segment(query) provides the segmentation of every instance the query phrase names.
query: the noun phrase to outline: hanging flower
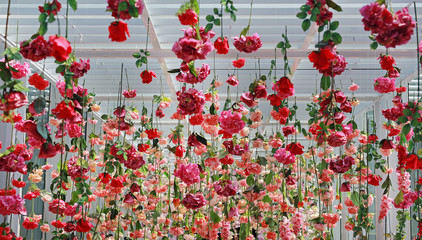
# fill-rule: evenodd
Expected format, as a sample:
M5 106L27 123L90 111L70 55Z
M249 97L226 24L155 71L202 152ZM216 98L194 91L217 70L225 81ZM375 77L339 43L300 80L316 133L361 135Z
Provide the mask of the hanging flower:
M108 5L107 7L107 11L111 11L114 18L119 19L128 20L132 18L132 15L131 15L129 10L132 9L133 11L137 11L137 15L141 15L143 10L144 6L143 2L140 0L132 0L134 1L127 0L107 0ZM119 5L123 2L125 2L127 7L125 8L127 9L119 9ZM133 5L131 4L134 3Z
M174 176L178 177L185 183L189 186L195 183L200 182L200 175L199 177L200 172L199 168L197 164L190 163L188 164L183 164L179 166L174 175Z
M179 103L177 111L180 114L185 115L198 114L202 113L205 102L205 98L202 92L203 91L198 91L197 89L191 88L187 90L184 86L181 91L179 91L176 93Z
M182 25L188 25L192 26L198 23L198 16L195 11L191 9L187 9L187 10L183 12L178 14L178 16L179 20Z
M335 172L336 173L343 173L347 172L350 168L355 162L353 157L348 156L344 158L342 158L338 157L336 161L332 160L329 164L329 168Z
M380 77L374 80L374 90L380 93L385 93L394 92L396 88L395 87L395 79L393 78Z
M29 84L33 85L33 86L39 90L43 90L47 88L49 86L49 82L43 79L38 73L34 73L28 80Z
M397 64L396 63L394 58L390 55L382 55L377 59L381 60L379 61L382 69L389 71L394 71L394 67L393 65Z
M195 194L190 193L186 195L182 202L183 205L188 209L194 209L194 210L202 207L206 205L207 202L202 194L202 193L199 192Z
M38 6L40 13L47 13L47 15L52 15L56 16L61 9L62 6L61 3L56 0L53 0L50 4L50 2L44 4L44 6Z
M142 83L147 84L151 83L152 82L152 78L156 78L156 76L155 72L147 70L144 70L140 75L140 76L142 79Z
M62 62L66 61L69 57L69 54L71 54L72 50L71 46L69 42L66 38L59 36L55 35L49 37L49 41L50 51L51 54L57 61Z
M216 181L213 185L214 189L218 195L226 197L233 196L237 193L237 188L233 183L231 180L221 180L220 181Z
M242 68L245 64L245 60L244 58L240 58L236 60L233 60L232 63L235 68Z
M48 43L44 38L44 37L40 35L31 41L30 40L21 42L20 45L20 52L24 58L28 59L32 61L37 62L46 58L51 55Z
M75 107L72 101L66 102L66 100L62 100L56 107L57 108L52 109L51 113L57 117L59 119L68 119L73 117L76 116Z
M27 103L28 105L28 101L25 95L21 92L13 91L9 91L11 92L7 92L3 95L3 99L0 99L0 111L8 111L16 109L26 105Z
M130 89L128 90L124 90L122 95L126 98L128 99L135 98L136 96L136 91L138 90L134 89L130 90Z
M220 124L220 128L226 132L231 134L235 134L240 132L245 126L246 125L244 121L242 119L242 114L241 114L237 112L232 113L231 111L223 111L220 116L218 120Z
M90 222L85 219L81 219L79 220L78 221L76 227L76 231L79 232L87 233L88 232L93 228L93 226Z
M26 209L24 205L25 204L25 200L15 194L11 195L4 195L0 196L0 215L7 216L7 215L16 214L21 214L26 215L27 213Z
M295 156L289 151L284 148L279 148L274 155L274 156L277 160L279 162L286 165L291 164L293 164L295 161Z
M331 65L332 61L336 59L336 55L328 48L323 48L325 49L320 49L320 51L313 51L308 57L311 63L312 62L313 63L313 67L317 69L318 70L324 70L328 69Z
M256 32L254 35L250 36L245 36L241 35L240 37L237 36L232 39L234 40L233 44L238 51L241 52L250 53L255 52L260 48L262 47L262 40L261 42L260 37Z
M332 147L337 147L345 145L347 141L347 138L343 132L335 132L328 136L327 140L328 144Z
M76 61L71 64L69 71L73 73L74 73L73 78L75 79L83 77L90 69L90 60L88 59L86 60L80 59L80 62L76 62Z
M188 65L184 62L183 62L181 67L182 71L176 76L176 80L180 82L191 84L194 84L201 83L207 78L210 73L210 68L208 64L203 63L201 68L196 68L196 76L190 72L189 67L187 67L185 72L185 66L187 66Z
M273 90L276 92L278 97L282 100L294 95L295 91L294 86L291 82L289 78L285 77L281 77L277 82L273 84L272 89Z
M214 47L217 51L217 54L223 54L223 55L228 53L229 51L229 45L227 37L218 37L214 43Z
M111 41L122 42L127 40L126 33L129 38L130 36L129 31L126 23L122 21L116 21L111 23L108 29L109 31L109 39L110 37Z

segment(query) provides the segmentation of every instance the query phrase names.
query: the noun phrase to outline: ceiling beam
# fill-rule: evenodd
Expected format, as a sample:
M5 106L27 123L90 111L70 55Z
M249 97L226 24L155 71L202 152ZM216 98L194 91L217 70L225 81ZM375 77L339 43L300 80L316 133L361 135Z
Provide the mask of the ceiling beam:
M133 59L132 53L138 51L137 49L75 49L75 52L78 57L94 59L95 58L113 59L117 58L124 59ZM385 53L385 50L353 49L340 49L341 53L346 59L348 58L371 59L376 58ZM177 59L176 55L172 51L171 49L151 49L149 58L156 59ZM263 59L274 59L274 49L261 49L255 53L242 55L242 58L250 59L254 59L258 58ZM389 53L397 59L402 58L416 58L416 50L412 49L391 49ZM305 49L290 49L288 52L288 58L293 59L298 58L300 59L307 58L311 50ZM234 49L230 49L228 54L221 56L216 54L216 59L225 59L229 58L234 59L238 56L238 51ZM283 57L280 52L276 53L277 58Z

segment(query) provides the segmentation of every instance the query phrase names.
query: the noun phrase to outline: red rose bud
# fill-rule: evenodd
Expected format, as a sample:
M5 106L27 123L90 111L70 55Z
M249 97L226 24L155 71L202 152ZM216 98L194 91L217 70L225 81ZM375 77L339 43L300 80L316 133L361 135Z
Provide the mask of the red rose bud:
M120 21L116 21L111 23L108 29L109 29L109 39L110 37L111 41L122 42L127 40L126 34L130 37L129 31L127 25L127 23Z
M33 85L33 86L39 90L43 90L47 88L49 86L49 82L43 79L38 73L34 73L28 80L29 84Z
M69 55L72 51L71 45L67 39L63 37L55 35L49 37L50 52L51 54L57 61L62 62L66 61L69 57Z
M382 139L384 140L381 140L380 144L382 149L387 150L394 149L395 147L395 146L392 140Z
M227 54L229 51L229 46L228 39L225 37L220 37L214 42L214 46L217 51L217 54Z
M146 70L144 70L140 75L140 76L142 79L142 83L147 84L151 83L152 82L152 78L156 78L156 76L155 72Z
M303 146L299 143L290 143L290 144L286 146L286 150L288 150L291 154L295 155L299 155L303 154L303 150L304 146Z
M179 20L182 25L194 25L198 23L198 16L195 11L191 10L193 9L188 9L184 12L179 14L178 15Z
M245 59L241 58L238 59L233 61L232 62L233 66L236 68L242 68L245 64Z
M265 98L267 97L267 93L265 85L257 85L254 89L254 93L253 93L255 98L259 99L260 98Z

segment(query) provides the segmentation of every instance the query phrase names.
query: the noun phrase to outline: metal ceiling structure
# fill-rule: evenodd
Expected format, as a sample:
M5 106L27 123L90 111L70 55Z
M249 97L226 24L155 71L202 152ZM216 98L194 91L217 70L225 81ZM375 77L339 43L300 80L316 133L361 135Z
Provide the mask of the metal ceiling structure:
M91 58L91 69L84 79L85 87L97 95L96 100L103 102L100 114L111 113L117 104L121 64L123 63L128 75L128 83L131 89L137 89L138 97L134 99L134 105L140 107L144 100L148 109L153 96L162 93L173 100L172 106L165 111L166 116L160 123L164 129L173 127L177 122L169 118L177 108L176 91L182 86L175 80L175 74L168 73L169 69L179 68L181 62L171 50L173 43L182 36L182 28L175 14L183 2L174 0L144 0L145 7L141 18L128 20L128 25L131 37L126 41L121 43L111 42L108 36L108 26L114 19L106 10L107 0L78 0L78 11L69 11L69 39L78 58ZM277 77L281 77L283 72L281 51L275 51L275 46L282 40L281 35L287 25L288 37L293 47L288 52L290 65L292 69L292 81L296 90L295 97L291 97L289 101L296 101L299 108L297 119L307 120L306 105L318 88L320 75L312 66L306 56L315 49L315 44L321 37L315 24L306 32L302 32L301 21L295 17L304 1L280 0L256 0L253 5L250 33L258 32L264 45L258 52L249 54L238 53L231 44L231 51L226 55L209 54L206 63L210 64L212 72L205 82L196 87L206 91L214 75L223 83L234 70L230 62L238 57L246 58L246 65L237 74L240 84L237 89L231 89L233 100L248 89L250 82L258 75L264 75L268 73L271 61L276 58L277 62ZM373 90L373 80L386 73L380 68L377 58L386 49L370 50L369 45L371 41L368 37L369 33L363 30L359 8L371 2L367 0L336 0L344 12L334 12L333 20L341 21L338 31L342 35L343 41L337 51L346 58L348 63L346 71L336 79L336 85L350 95L348 87L352 81L361 86L355 95L361 101L355 112L363 111L382 96ZM8 40L15 44L27 39L36 32L39 26L38 19L38 6L42 5L44 1L24 0L12 0ZM389 51L397 60L397 65L401 70L401 76L396 80L397 86L401 83L405 86L417 76L416 39L414 35L409 43ZM248 22L251 4L249 0L237 0L234 4L237 9L237 21L233 22L226 13L224 17L224 35L230 39L239 34ZM147 37L147 28L149 28L148 50L152 53L149 59L149 69L157 73L158 78L148 85L142 84L140 74L143 69L137 68L132 53L145 48ZM30 64L35 72L44 68L51 81L60 77L55 71L56 65L51 58L43 62ZM219 8L219 0L200 0L200 25L206 25L205 15L212 14L213 8ZM47 36L65 30L65 3L59 17L61 25L50 24ZM0 41L4 39L7 2L3 1L0 5ZM271 106L266 102L261 102L259 106L264 114L264 127L276 125L269 117ZM411 16L415 17L413 4L407 1L396 1L392 5L395 12L408 5ZM222 105L227 97L226 84L218 90ZM422 1L417 6L417 12L422 13ZM219 35L221 30L217 27L214 31ZM126 78L123 82L126 88ZM417 17L422 20L422 15ZM197 67L201 64L198 60Z

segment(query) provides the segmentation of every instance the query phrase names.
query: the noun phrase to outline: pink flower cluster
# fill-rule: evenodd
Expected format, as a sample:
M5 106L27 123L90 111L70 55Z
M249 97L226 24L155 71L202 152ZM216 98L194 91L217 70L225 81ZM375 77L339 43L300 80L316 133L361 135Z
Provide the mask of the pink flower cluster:
M19 196L17 195L6 195L4 196L0 196L0 214L4 216L14 214L21 214L26 215L27 213L26 209L24 205L26 201Z
M244 128L246 124L245 123L242 119L242 114L237 112L232 113L231 111L223 111L220 116L218 120L220 124L220 128L226 132L230 134L235 134L239 132Z
M195 194L190 193L186 195L182 202L182 203L186 208L191 209L197 209L206 205L207 202L202 194L202 193L199 192Z
M197 68L196 71L197 76L196 76L189 71L189 68L185 71L180 72L176 77L176 79L177 81L190 84L194 84L201 83L207 78L210 73L210 68L208 64L203 63L201 68ZM183 67L182 70L184 69Z
M343 173L347 172L350 168L355 162L353 157L347 156L346 157L342 159L339 156L338 159L329 163L329 168L335 172L336 173Z
M392 207L392 205L393 199L389 198L387 195L383 195L381 202L380 209L378 217L379 221L380 221L385 218L388 213L388 212Z
M231 180L219 180L221 181L214 182L213 187L214 185L214 189L218 195L224 196L227 197L235 195L237 191L237 187L233 183Z
M32 152L30 152L24 144L19 144L10 148L14 151L4 156L0 157L0 171L9 172L19 172L23 174L27 174L27 167L25 163L25 161L31 160L32 156Z
M23 63L23 64L17 61L13 60L12 60L8 62L9 66L13 68L14 70L11 71L12 77L12 78L16 79L20 79L26 77L27 75L31 73L30 67L28 63L26 62ZM0 62L5 62L5 60L4 58L0 60Z
M197 35L196 30L192 28L184 29L184 36L174 43L172 50L178 58L182 59L184 62L188 63L195 60L200 59L206 59L206 57L213 49L213 45L210 41L216 34L212 31L205 32L205 28L201 27L199 31L200 35L200 39L196 39Z
M179 104L177 109L177 113L184 115L198 114L202 113L204 105L205 105L205 98L202 92L203 91L198 91L197 89L191 88L187 90L184 86L181 91L179 91L176 93Z
M189 186L198 182L200 182L200 175L199 177L200 171L198 165L193 163L188 163L190 164L184 164L180 165L176 172L175 172L174 176L178 177L185 183Z
M407 8L404 8L400 11L398 11L394 14L388 11L386 6L383 4L381 5L377 2L365 6L360 9L360 12L363 17L362 21L364 25L364 29L367 31L371 31L371 34L376 35L376 41L381 44L387 48L395 48L396 46L406 44L410 40L415 28L415 23L410 15Z
M395 83L395 78L380 77L374 80L374 90L380 93L386 93L393 92L396 90Z
M70 68L70 72L74 73L73 77L74 79L83 77L90 69L90 60L88 59L86 60L80 59L80 62L76 62L76 61L72 63Z
M238 51L241 52L250 53L255 52L260 48L262 47L262 41L260 40L260 36L256 33L251 36L245 36L241 35L240 37L237 36L232 39L234 40L233 44Z
M284 148L279 148L274 155L274 156L277 160L279 162L286 165L291 164L293 164L295 161L295 156L289 151Z
M81 159L76 157L72 157L72 158L68 160L67 165L68 170L68 174L72 179L72 180L76 181L77 178L84 178L86 173L90 170L89 169L85 167L84 168L82 162L83 160Z

